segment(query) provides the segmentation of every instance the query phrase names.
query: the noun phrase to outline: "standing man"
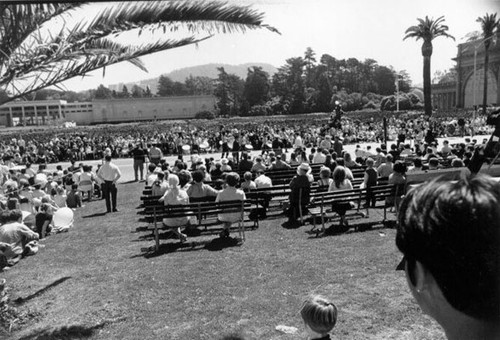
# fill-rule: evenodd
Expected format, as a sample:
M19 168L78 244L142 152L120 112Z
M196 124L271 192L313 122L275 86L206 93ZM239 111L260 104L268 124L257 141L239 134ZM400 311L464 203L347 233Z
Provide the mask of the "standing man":
M121 176L121 173L119 169L115 164L111 163L112 159L110 155L105 155L105 162L98 171L97 175L103 182L102 186L103 188L103 194L105 198L106 202L107 213L114 212L118 212L118 209L116 208L117 192L116 183ZM112 204L112 210L110 209Z
M158 165L163 155L162 151L158 148L157 144L153 144L150 149L149 152L149 156L150 162L156 165Z
M144 165L145 161L146 151L142 148L140 143L138 143L135 148L131 152L133 156L133 166L135 178L135 181L138 181L138 174L140 171L140 180L143 181L144 179Z

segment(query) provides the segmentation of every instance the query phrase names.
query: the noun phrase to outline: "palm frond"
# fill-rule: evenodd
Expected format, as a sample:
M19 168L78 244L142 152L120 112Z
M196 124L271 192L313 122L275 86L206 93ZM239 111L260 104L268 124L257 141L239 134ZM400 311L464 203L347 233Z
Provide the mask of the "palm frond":
M191 37L175 41L165 41L142 45L138 47L129 47L106 41L101 42L101 47L107 47L108 49L97 48L100 43L94 42L95 48L85 52L85 56L77 54L59 59L57 63L37 69L37 72L27 74L11 83L20 83L27 82L29 85L25 88L12 91L14 93L10 100L35 91L45 87L50 86L79 75L85 74L103 67L115 64L123 61L127 61L140 68L147 71L142 62L138 58L144 55L179 47L199 42L209 38L195 39ZM0 84L5 83L6 79L0 78ZM43 77L34 81L35 77L39 77L42 73Z
M3 53L0 56L0 64L6 60L5 55L8 55L14 51L25 41L27 37L33 34L43 24L55 18L82 6L85 3L79 2L74 2L70 3L58 3L54 4L46 3L18 4L2 5L0 8L0 49Z

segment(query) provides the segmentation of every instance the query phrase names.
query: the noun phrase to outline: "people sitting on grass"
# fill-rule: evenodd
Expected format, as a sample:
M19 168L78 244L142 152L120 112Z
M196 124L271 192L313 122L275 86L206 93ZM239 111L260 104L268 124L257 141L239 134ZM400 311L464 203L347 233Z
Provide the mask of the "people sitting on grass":
M40 239L45 238L50 233L52 228L51 224L53 216L53 207L48 203L42 203L39 209L37 214L35 215L35 219L36 231Z
M240 178L238 174L234 172L230 172L226 173L225 180L225 188L219 192L216 198L216 202L233 201L239 200L243 202L246 198L245 193L240 189L235 188L240 183ZM232 224L238 222L242 221L243 217L242 212L232 212L228 213L222 213L218 215L218 220L223 223L223 229L220 233L220 238L229 238L230 234L230 228Z
M0 244L3 253L6 257L10 265L17 263L22 255L26 250L26 246L32 241L39 240L39 235L30 229L22 223L22 211L15 209L17 210L7 210L0 212Z
M331 339L329 334L333 329L336 323L338 314L337 307L327 299L318 295L314 295L307 298L303 303L300 312L302 318L304 322L305 327L309 340L327 340Z
M67 207L71 208L75 208L82 207L82 199L79 191L78 190L78 184L72 184L71 189L67 194L66 201Z
M159 202L164 202L164 206L173 205L189 205L189 197L185 190L181 189L179 185L179 180L178 176L174 174L170 174L168 178L168 189L164 195L159 199ZM184 216L182 217L164 218L163 223L165 226L170 227L173 232L178 236L181 242L185 242L187 240L187 236L181 232L180 228L189 224L190 220L189 216Z
M436 179L408 192L400 207L396 237L396 245L403 254L403 259L397 268L405 271L408 286L413 296L423 312L437 321L444 330L447 338L451 340L468 339L500 339L500 184L489 176L478 175L468 179L462 179L455 182Z

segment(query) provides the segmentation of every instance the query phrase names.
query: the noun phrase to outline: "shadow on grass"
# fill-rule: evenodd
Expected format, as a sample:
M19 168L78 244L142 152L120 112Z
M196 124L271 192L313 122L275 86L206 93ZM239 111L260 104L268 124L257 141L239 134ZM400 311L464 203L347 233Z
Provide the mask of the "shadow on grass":
M50 289L62 283L71 278L72 277L63 277L59 279L50 284L34 293L24 298L20 297L14 300L15 304L21 305L41 295L46 292Z
M90 218L104 216L106 215L106 212L97 212L99 213L95 213L90 215L82 216L82 218Z
M219 251L227 248L239 246L243 244L242 239L229 237L230 238L216 238L211 240L203 241L198 241L167 243L160 244L159 250L157 252L154 246L146 248L141 248L141 254L131 256L131 258L142 257L148 258L152 258L163 255L179 251L196 251L204 249L211 251Z
M104 322L93 326L75 325L69 326L65 326L55 329L45 329L36 331L21 338L18 340L48 340L63 339L67 340L88 338L95 335L96 331L104 327L108 323Z

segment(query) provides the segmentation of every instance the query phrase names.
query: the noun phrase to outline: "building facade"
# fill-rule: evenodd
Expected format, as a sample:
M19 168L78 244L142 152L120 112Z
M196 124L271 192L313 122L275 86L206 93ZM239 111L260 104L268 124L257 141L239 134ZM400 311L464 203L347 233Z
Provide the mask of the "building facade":
M457 45L457 56L453 59L456 63L457 77L457 81L453 83L437 84L432 84L432 103L434 108L441 110L449 110L457 108L463 108L470 109L476 106L481 106L483 101L484 85L484 79L485 75L484 70L484 44L479 40ZM487 105L500 106L500 33L498 33L496 39L497 43L492 43L489 50L489 60L487 74Z
M148 120L181 119L195 118L196 113L206 110L213 111L216 102L214 96L208 95L198 96L161 97L153 98L138 98L95 100L91 102L77 103L68 103L62 100L32 101L20 101L10 102L0 106L0 125L11 127L16 126L59 125L66 121L74 122L78 125L86 125L106 123L113 123L132 122Z

